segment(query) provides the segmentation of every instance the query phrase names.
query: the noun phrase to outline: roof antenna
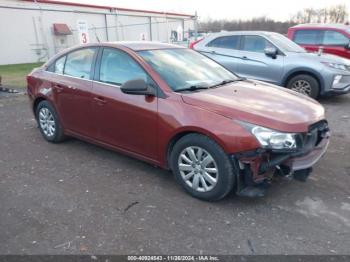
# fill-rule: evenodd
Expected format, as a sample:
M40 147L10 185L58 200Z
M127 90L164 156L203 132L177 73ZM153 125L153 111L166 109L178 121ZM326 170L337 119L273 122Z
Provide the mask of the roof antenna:
M96 32L96 28L93 24L94 32L96 39L98 42L99 44L101 42Z

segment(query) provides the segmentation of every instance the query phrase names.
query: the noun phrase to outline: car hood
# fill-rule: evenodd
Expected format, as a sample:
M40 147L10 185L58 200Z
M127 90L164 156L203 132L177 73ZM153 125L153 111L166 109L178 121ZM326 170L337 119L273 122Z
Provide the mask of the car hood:
M307 52L305 53L288 53L291 55L296 56L300 58L307 59L311 59L312 61L327 62L332 63L345 64L350 66L350 60L348 59L342 58L342 57L330 54L323 53L319 55L316 51L316 53Z
M287 132L307 132L309 125L324 119L324 108L316 101L296 92L258 81L249 81L236 82L215 88L188 93L182 93L182 98L185 103L202 108L233 119L247 122L277 130Z

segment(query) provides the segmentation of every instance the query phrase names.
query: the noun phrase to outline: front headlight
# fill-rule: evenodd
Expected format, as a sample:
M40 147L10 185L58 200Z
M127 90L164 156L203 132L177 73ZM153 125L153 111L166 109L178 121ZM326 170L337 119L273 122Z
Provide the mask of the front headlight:
M267 128L251 124L250 123L240 122L244 127L254 135L259 142L263 148L278 150L295 150L297 147L297 140L298 134L294 133L289 133L281 132Z
M254 136L255 136L262 146L266 148L277 149L294 149L297 147L296 138L296 134L292 133L284 133L276 131L266 128L258 126L254 126L251 131Z
M350 71L350 66L345 64L341 64L329 62L321 62L325 65L331 68L340 70L349 71Z

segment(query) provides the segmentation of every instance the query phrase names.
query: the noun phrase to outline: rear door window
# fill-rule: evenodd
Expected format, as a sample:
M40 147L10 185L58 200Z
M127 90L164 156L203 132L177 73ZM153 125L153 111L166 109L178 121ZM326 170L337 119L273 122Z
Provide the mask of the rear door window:
M68 54L67 57L64 69L64 74L67 75L79 78L86 79L90 79L90 76L96 48L86 48L75 51L74 51Z
M54 64L54 73L61 74L63 74L64 66L66 58L66 56L64 56L56 60L56 62Z
M243 36L243 39L242 50L246 51L264 53L265 48L273 47L275 46L264 38L260 36L254 35L245 35L247 36Z
M240 37L235 35L233 36L225 36L219 37L211 41L207 46L210 47L214 47L232 49L239 49Z
M320 44L320 38L321 30L296 30L294 36L294 42L298 43L299 44L312 45L316 45Z
M323 41L322 45L331 45L344 46L348 44L349 44L349 38L339 32L335 31L327 30L325 32L324 30Z
M64 66L66 58L66 56L64 56L59 58L50 64L46 70L47 71L59 74L63 74Z
M126 53L122 51L115 49L108 48L104 48L101 60L101 64L100 68L99 79L102 82L108 83L110 84L121 85L127 81L135 79L142 79L147 81L148 77L145 72L137 62Z

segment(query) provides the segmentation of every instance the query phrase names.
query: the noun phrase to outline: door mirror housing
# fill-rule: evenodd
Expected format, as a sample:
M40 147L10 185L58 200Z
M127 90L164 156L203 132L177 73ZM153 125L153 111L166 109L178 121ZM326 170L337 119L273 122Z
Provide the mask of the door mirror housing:
M274 47L267 47L269 48L265 48L264 52L266 56L273 57L271 58L276 58L277 56L278 50Z
M134 79L126 82L121 86L121 91L124 93L134 95L142 95L155 96L155 93L154 88L149 85L142 79Z

